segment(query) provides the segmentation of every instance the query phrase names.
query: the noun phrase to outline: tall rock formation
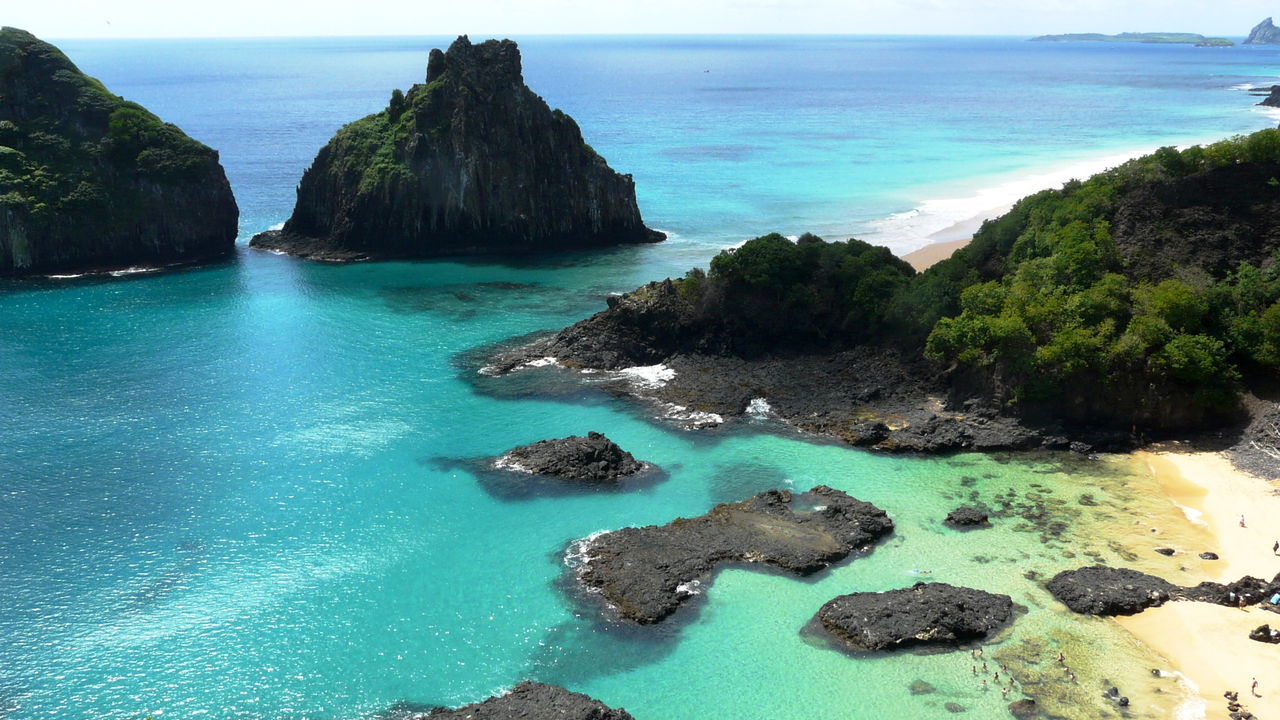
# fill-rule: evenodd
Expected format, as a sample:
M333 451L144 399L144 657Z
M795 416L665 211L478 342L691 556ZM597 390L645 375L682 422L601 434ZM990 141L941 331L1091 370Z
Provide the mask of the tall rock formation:
M1280 29L1275 26L1271 17L1268 17L1252 29L1244 44L1248 45L1261 44L1280 44Z
M233 252L239 211L216 153L138 105L111 94L99 81L82 73L61 51L24 31L7 27L0 29L0 276L77 272L141 265L158 266L220 258Z
M618 174L583 140L577 124L566 114L552 109L523 83L520 53L515 42L491 40L474 45L463 35L445 52L431 51L425 83L413 86L406 95L394 91L388 109L344 126L318 154L298 186L296 207L283 229L254 236L251 246L329 260L541 252L615 244L661 241L665 236L643 226L631 176Z

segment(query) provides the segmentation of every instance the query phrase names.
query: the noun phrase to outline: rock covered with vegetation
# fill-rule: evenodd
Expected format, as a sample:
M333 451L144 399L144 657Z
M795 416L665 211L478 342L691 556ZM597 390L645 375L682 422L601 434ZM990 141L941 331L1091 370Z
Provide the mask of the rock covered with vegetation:
M984 408L1034 428L1052 445L1065 434L1114 447L1120 433L1131 441L1234 423L1241 415L1240 393L1280 371L1280 129L1266 131L1180 152L1169 147L1091 178L1026 197L1004 216L984 224L970 244L919 275L885 251L860 242L827 243L808 235L794 243L777 234L758 238L714 258L708 271L648 285L609 301L609 309L530 347L535 354L557 357L570 366L612 368L659 363L688 366L690 357L729 358L716 367L741 368L745 359L773 357L797 370L776 373L772 394L806 382L803 357L836 359L851 349L893 351L907 367L930 362L934 371L899 373L930 379L922 395L943 394L951 413L930 413L916 427L935 435L962 418L988 428L995 419L977 412ZM833 408L811 408L791 414L774 402L778 415L803 426ZM968 430L963 440L912 445L954 449L978 436ZM1024 433L1001 432L1010 448L1028 446ZM844 418L831 434L863 437ZM882 368L867 366L862 371L887 377ZM516 353L504 365L528 360ZM884 417L904 415L895 408Z
M1234 47L1234 42L1226 38L1218 37L1207 37L1197 33L1126 32L1112 35L1096 33L1076 33L1039 36L1031 39L1037 42L1097 42L1159 44L1190 44L1199 47Z
M220 258L233 252L239 212L216 152L139 106L110 93L99 81L84 74L58 49L19 29L0 28L0 275L71 273L142 265L160 266Z
M572 556L576 558L578 580L588 588L599 592L624 618L642 624L654 624L673 614L684 602L698 594L698 588L720 564L734 562L762 563L799 575L811 575L890 534L895 526L882 509L825 486L817 486L806 493L794 495L787 491L768 491L742 502L717 505L702 517L677 519L665 525L628 528L606 533L575 544Z
M324 260L539 252L661 240L666 236L643 226L631 177L616 173L583 139L576 122L531 91L523 82L520 53L515 42L491 40L474 45L463 35L445 52L431 51L425 81L406 92L394 91L387 109L343 127L321 151L299 184L294 212L281 230L257 235L250 244Z
M1268 17L1253 28L1250 33L1244 44L1248 45L1265 44L1280 44L1280 29L1275 26L1273 22L1273 18Z
M383 715L393 720L511 720L518 718L525 720L635 720L625 709L613 709L584 694L572 692L558 686L526 681L517 685L507 693L454 709L436 708L426 712L395 709Z
M941 583L918 583L912 587L884 592L860 592L840 596L824 604L814 617L826 632L851 649L876 651L920 647L951 647L986 638L1010 622L1014 604L1009 596Z

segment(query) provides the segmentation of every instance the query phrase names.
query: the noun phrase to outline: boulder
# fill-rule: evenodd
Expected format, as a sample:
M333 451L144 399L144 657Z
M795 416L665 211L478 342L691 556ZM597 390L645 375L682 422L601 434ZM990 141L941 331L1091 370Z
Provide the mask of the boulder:
M814 618L832 636L851 649L878 651L920 646L951 647L986 638L1010 622L1013 610L1011 597L942 583L918 583L910 588L877 593L867 592L842 595L826 603Z
M1249 638L1255 641L1272 644L1280 644L1280 631L1271 629L1269 624L1263 624L1250 633Z
M393 714L394 720L514 720L518 718L522 720L635 720L626 710L611 708L583 694L571 692L562 687L526 681L517 685L510 692L455 709L436 708L426 712L406 712Z
M537 475L551 476L590 483L616 483L622 478L636 474L650 468L649 464L636 460L632 454L624 450L600 433L592 431L586 435L541 441L510 450L494 462L496 468Z
M574 119L550 106L524 84L519 47L509 40L474 43L462 35L444 52L432 50L425 79L405 93L394 91L387 109L345 126L322 148L298 185L296 207L282 229L255 235L250 246L326 260L549 252L627 243L657 242L666 236L643 225L631 176L618 174L585 142Z
M0 28L0 275L75 274L140 266L159 267L227 258L234 252L239 212L217 153L141 107L110 93L101 82L84 74L60 50L19 29Z
M1040 717L1041 713L1036 702L1031 699L1022 699L1009 704L1008 708L1013 717L1023 720L1028 720Z
M674 613L722 563L738 562L762 563L800 576L813 574L857 551L867 549L893 530L893 523L883 510L826 486L818 486L803 494L772 490L738 503L717 505L703 516L677 519L665 525L630 528L605 533L571 545L570 560L580 583L610 603L622 618L641 624L655 624Z
M1095 566L1060 572L1047 583L1047 588L1052 595L1075 613L1104 616L1129 615L1136 614L1149 607L1162 605L1173 597L1181 588L1160 578L1133 570Z
M980 508L969 506L963 506L949 512L944 521L945 524L954 528L977 528L990 527L988 513Z

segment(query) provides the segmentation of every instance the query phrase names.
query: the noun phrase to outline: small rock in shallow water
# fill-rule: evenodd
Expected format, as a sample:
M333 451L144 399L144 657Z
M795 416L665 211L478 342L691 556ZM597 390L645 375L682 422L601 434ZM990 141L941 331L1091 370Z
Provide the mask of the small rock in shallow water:
M955 509L948 513L945 520L945 524L954 528L966 528L989 527L990 523L987 512L979 508L971 506L963 506Z
M538 475L544 475L596 483L615 482L623 477L636 474L650 467L622 449L601 433L590 431L586 437L574 436L560 439L546 440L515 448L505 454L495 462L495 467Z
M1171 548L1158 548L1154 550L1157 553L1166 556L1172 556L1175 554L1175 550Z
M425 713L412 712L393 714L399 720L506 720L510 718L520 718L524 720L635 720L625 709L613 709L583 694L571 692L558 686L532 682L522 682L506 694L455 709L437 708Z
M944 708L949 712L955 714L964 713L968 710L964 706L954 702L948 702L944 704Z
M1023 699L1011 703L1008 708L1013 717L1023 720L1029 720L1040 716L1038 705L1034 700L1028 699Z
M1218 554L1211 552L1204 552L1199 554L1199 557L1204 560L1216 560L1220 559Z
M909 688L911 695L917 695L930 694L936 692L936 687L924 680L917 680L912 682Z

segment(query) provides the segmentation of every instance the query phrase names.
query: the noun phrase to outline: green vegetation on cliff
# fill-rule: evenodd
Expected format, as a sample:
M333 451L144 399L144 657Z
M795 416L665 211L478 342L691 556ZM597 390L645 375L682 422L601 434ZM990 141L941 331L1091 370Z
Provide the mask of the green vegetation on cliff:
M204 256L230 252L234 240L237 211L215 152L136 104L111 94L99 81L82 73L61 51L23 31L7 27L0 30L0 272L63 270L83 266L179 261L187 251ZM171 240L176 248L160 247Z
M704 343L683 343L700 350L761 353L886 342L913 349L951 368L952 387L962 394L984 394L1008 408L1076 421L1156 427L1192 427L1221 420L1235 409L1242 381L1280 371L1280 206L1280 130L1265 131L1179 152L1169 147L1096 176L1024 198L1005 216L986 223L968 246L918 276L884 249L854 240L830 244L808 235L793 243L776 234L758 238L714 258L707 274L694 269L675 285L683 325L696 320Z

